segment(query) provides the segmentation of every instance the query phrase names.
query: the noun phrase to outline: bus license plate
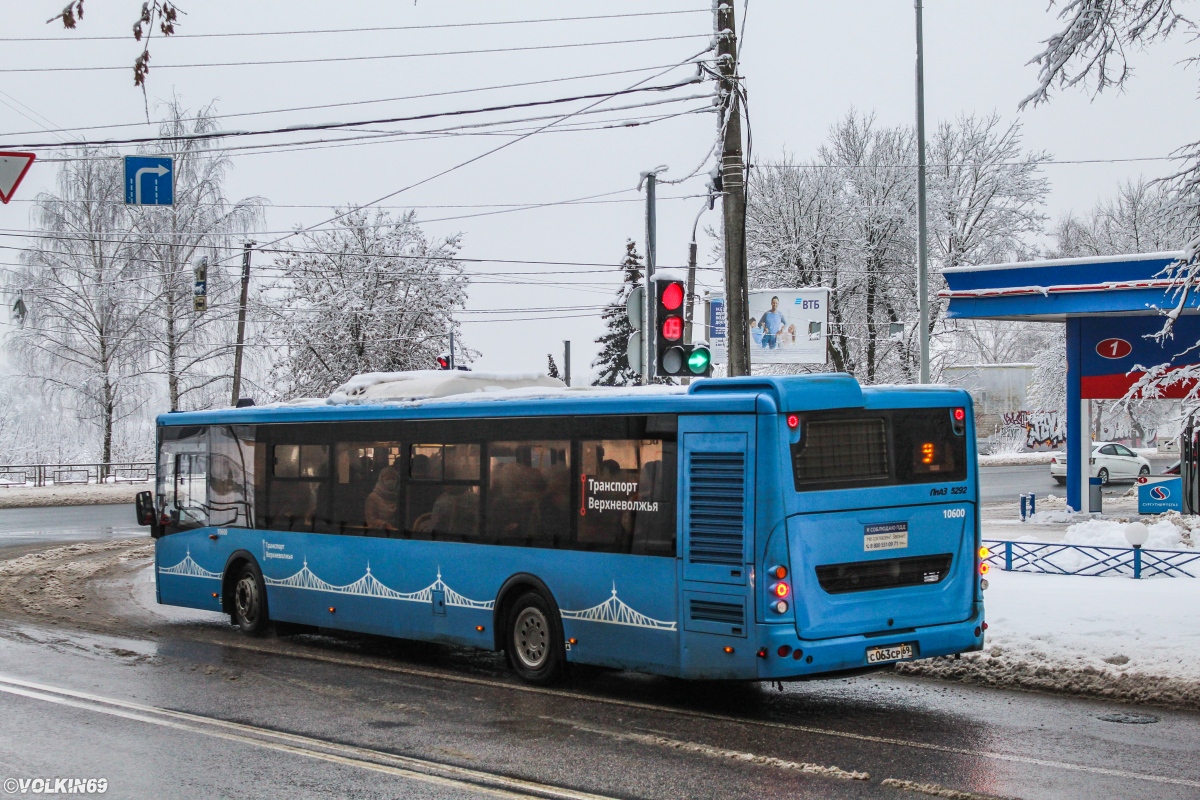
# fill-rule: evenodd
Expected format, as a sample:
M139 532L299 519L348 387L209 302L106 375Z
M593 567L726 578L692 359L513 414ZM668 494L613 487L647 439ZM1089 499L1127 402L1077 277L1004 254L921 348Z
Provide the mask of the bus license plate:
M867 648L866 655L868 664L879 664L914 658L914 649L912 644L905 643L897 645L884 647Z

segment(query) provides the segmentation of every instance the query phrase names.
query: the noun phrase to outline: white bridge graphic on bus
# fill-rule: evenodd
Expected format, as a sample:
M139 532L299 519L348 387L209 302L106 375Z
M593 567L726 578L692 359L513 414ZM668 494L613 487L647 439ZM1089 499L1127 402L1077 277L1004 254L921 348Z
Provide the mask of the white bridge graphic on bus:
M487 610L494 610L494 600L480 601L471 599L453 590L443 581L439 566L436 580L427 587L412 593L399 592L380 582L372 573L368 563L364 576L352 583L344 585L334 585L323 580L310 569L305 558L301 570L286 578L280 579L263 576L266 585L409 602L433 604L433 592L443 592L445 606ZM620 599L614 581L611 596L596 606L580 610L560 610L562 618L668 631L675 631L678 623L654 619L635 610ZM222 574L205 570L191 557L189 548L184 559L174 566L158 568L159 574L212 579L220 579Z

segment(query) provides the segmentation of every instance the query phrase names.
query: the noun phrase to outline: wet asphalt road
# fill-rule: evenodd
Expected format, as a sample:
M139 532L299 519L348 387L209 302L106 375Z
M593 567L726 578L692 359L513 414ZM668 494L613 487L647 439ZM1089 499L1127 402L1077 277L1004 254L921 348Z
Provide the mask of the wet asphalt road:
M804 798L921 797L886 781L911 781L994 798L1200 798L1200 714L905 678L891 673L784 686L696 683L622 673L583 674L552 690L527 687L511 677L499 655L437 645L358 637L312 636L249 638L235 632L220 615L156 606L149 568L106 573L95 600L73 622L8 614L0 622L0 778L108 778L110 797L475 797L479 796L669 798L800 797ZM0 559L31 544L0 539ZM1146 725L1104 720L1113 714L1153 719ZM87 625L88 616L114 617L108 627Z
M0 509L0 546L46 542L58 542L129 537L146 534L147 529L136 525L133 504L110 504L106 505Z
M982 502L1009 500L1016 502L1019 495L1033 492L1039 497L1050 493L1063 498L1067 489L1051 478L1048 464L1035 465L1000 467L981 467L980 472L980 497ZM1153 475L1158 475L1177 459L1173 457L1150 457ZM1126 481L1104 487L1105 496L1124 494L1133 483Z

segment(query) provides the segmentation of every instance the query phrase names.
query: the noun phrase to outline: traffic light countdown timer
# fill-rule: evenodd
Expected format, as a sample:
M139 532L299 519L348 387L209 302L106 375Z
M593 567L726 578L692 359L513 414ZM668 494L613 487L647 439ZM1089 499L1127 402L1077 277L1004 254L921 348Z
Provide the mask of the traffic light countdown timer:
M683 340L685 325L684 314L686 294L685 284L664 270L653 277L655 288L655 323L657 327L655 362L655 375L662 377L709 377L711 373L711 353L706 343L685 344Z

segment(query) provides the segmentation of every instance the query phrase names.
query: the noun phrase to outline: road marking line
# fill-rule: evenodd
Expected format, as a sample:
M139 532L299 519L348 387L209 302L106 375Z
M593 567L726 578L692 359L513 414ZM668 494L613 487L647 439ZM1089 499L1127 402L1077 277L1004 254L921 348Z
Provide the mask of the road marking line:
M757 726L930 751L985 758L1010 762L1194 788L1200 788L1200 781L1113 769L989 751L981 751L936 744L806 726L740 718L711 713L545 688L365 661L290 650L273 650L239 642L235 643L216 642L198 637L196 641L270 655L282 655L322 662L404 674L441 680L584 701L730 723Z
M949 800L1007 800L993 795L987 795L951 789L934 784L920 783L912 781L888 778L880 782L882 786L928 795Z
M8 677L0 675L0 692L127 719L209 736L452 788L464 789L513 800L545 799L562 800L615 800L610 797L461 767L293 734L186 712L170 710Z
M849 771L836 767L803 762L797 762L748 752L725 749L655 734L622 732L590 727L569 721L550 717L540 718L578 730L620 740L669 748L719 758L723 758L800 772L805 774L849 780L870 781L870 776L868 772Z

